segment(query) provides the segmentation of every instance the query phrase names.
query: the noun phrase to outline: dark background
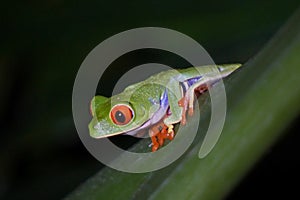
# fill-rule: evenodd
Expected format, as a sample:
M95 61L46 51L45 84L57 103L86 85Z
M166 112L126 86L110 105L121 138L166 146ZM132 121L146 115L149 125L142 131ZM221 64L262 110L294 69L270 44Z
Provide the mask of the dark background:
M0 106L1 125L0 152L0 198L9 199L59 199L65 196L100 169L102 165L89 154L80 141L73 123L71 103L73 83L81 62L94 47L105 39L122 31L138 27L153 26L170 28L188 35L205 47L216 63L245 62L253 57L279 29L300 5L298 0L274 1L241 1L233 0L216 2L212 1L167 1L163 2L155 1L80 1L47 0L43 1L28 0L20 2L1 2L0 87L1 91ZM290 152L297 152L299 121L299 117L286 129L286 133L275 146L270 149L262 159L226 199L251 199L259 197L269 198L281 195L287 198L298 193L293 180L299 180L299 157ZM103 85L107 82L107 88L103 92L108 95L112 84L108 76ZM113 78L121 74L111 74Z

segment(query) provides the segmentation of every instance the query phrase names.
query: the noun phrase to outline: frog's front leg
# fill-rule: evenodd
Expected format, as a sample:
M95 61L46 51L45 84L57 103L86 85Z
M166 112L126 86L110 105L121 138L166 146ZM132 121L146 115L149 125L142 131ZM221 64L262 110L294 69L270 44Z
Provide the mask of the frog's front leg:
M156 151L159 147L163 145L164 141L167 139L171 140L175 137L174 136L173 124L177 123L181 121L182 109L182 108L178 106L178 103L177 103L182 96L182 90L179 83L176 79L173 78L172 77L166 86L166 88L168 99L169 109L166 114L160 122L152 126L149 131L149 134L151 138L152 142L152 152Z
M178 106L178 101L182 98L183 94L183 92L179 81L175 79L171 79L168 85L167 86L168 98L169 108L169 112L165 118L164 121L165 124L170 127L179 122L182 120L182 116L183 110L182 108Z
M160 122L152 126L149 131L149 134L151 138L152 144L152 152L155 152L159 147L163 146L164 142L166 139L173 140L174 136L174 133L173 126L168 126L163 123L163 121Z

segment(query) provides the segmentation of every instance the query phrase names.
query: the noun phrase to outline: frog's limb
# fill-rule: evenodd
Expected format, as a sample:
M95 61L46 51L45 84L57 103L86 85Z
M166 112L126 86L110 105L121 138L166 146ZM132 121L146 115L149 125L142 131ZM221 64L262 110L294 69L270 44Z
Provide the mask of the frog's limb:
M193 76L186 76L184 80L183 80L181 76L179 77L175 77L177 78L171 80L169 85L167 86L168 90L168 97L171 113L171 115L167 117L164 121L165 124L168 125L174 124L179 122L183 125L187 124L186 123L186 113L188 109L191 116L193 113L194 91L199 87L209 81L209 78L205 78L201 76L191 77ZM193 81L193 85L188 85L192 83L188 81Z
M188 105L189 97L188 95L184 95L178 102L179 107L182 107L181 123L181 125L185 125L186 123L186 113Z
M152 144L152 152L155 152L159 147L160 146L158 142L157 143L157 139L156 136L152 136L151 138Z
M149 135L151 136L152 146L152 152L153 152L157 151L160 146L163 146L165 140L167 139L171 140L174 138L174 134L173 127L172 125L169 126L165 125L161 120L161 122L151 127L149 131Z
M182 89L178 81L174 79L173 78L167 86L168 96L168 100L170 108L171 114L167 117L164 119L164 123L168 126L177 123L181 121L182 112L182 108L178 106L178 103L177 103L182 96L183 94Z
M192 116L194 111L194 106L195 92L202 93L206 91L210 86L212 81L209 77L207 78L203 77L197 82L190 86L182 98L178 101L178 105L183 108L181 124L184 125L186 124L186 112L188 112L189 116Z
M173 125L168 125L170 126L164 125L164 127L160 133L160 137L164 138L162 139L166 139L173 140L174 138L174 134Z
M201 83L198 87L198 83L197 85L194 86L196 87L191 88L191 93L189 94L190 96L188 103L188 112L189 116L192 116L194 111L194 99L196 95L196 93L201 94L208 90L210 87L210 85L208 84L201 85Z
M164 136L167 131L166 125L165 125L162 121L152 126L149 131L149 134L151 138L152 144L152 152L155 152L159 147L163 145L165 137Z
M168 130L168 133L171 134L173 132L174 134L174 130L173 130L174 126L173 125L169 125L167 126Z

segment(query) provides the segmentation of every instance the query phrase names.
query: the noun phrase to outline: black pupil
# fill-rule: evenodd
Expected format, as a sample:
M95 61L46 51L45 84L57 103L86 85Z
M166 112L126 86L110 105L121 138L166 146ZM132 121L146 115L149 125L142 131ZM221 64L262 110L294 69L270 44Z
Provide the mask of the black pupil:
M125 118L124 114L120 111L117 111L115 114L115 118L118 122L123 123L125 122Z

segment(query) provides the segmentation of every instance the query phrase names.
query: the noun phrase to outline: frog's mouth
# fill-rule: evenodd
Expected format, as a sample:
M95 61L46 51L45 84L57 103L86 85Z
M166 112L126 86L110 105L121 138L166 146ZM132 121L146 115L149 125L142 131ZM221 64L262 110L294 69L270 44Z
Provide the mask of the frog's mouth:
M148 134L141 134L143 135L137 134L142 130L148 128L153 125L157 123L163 119L163 118L167 113L169 109L168 95L167 90L165 90L160 99L160 106L158 110L145 122L139 127L130 131L124 133L124 134L133 136L141 138L145 138L149 137Z

